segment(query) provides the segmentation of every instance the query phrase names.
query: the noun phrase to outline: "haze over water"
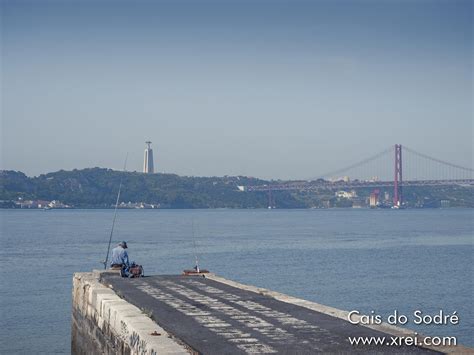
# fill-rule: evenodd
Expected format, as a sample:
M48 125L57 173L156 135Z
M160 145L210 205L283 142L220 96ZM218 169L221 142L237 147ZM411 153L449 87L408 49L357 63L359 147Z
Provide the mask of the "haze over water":
M460 318L459 326L416 328L429 335L457 336L460 344L474 346L471 336L474 330L472 293L473 241L473 211L466 209L408 210L339 210L119 210L114 240L128 240L131 259L143 264L147 274L176 274L194 265L194 251L191 225L194 220L196 249L202 267L232 280L267 288L345 310L375 311L385 317L395 310L410 315L416 308L432 315L441 309L448 313L456 311ZM1 244L0 255L5 269L1 274L0 305L0 353L26 352L41 353L70 353L71 293L73 273L102 267L99 261L104 259L113 210L1 210Z

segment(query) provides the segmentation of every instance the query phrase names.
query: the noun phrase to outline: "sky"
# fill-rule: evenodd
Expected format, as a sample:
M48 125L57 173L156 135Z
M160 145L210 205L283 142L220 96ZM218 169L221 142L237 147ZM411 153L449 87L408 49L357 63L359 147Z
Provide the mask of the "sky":
M1 0L1 169L18 170L32 176L53 171L98 167L121 169L128 152L127 170L142 170L145 140L152 140L156 171L184 175L212 176L243 175L265 178L304 179L346 166L398 143L432 156L464 166L472 166L473 156L473 2L456 0L308 1L252 0L92 1Z

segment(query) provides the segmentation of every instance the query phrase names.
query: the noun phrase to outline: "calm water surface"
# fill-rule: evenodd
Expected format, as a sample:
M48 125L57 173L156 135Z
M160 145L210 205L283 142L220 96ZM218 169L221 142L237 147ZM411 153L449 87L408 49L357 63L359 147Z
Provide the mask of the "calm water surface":
M128 240L130 257L145 266L146 274L176 274L194 265L194 250L191 224L194 219L196 247L201 266L229 279L278 291L345 310L375 311L385 317L395 310L410 316L416 308L428 313L458 311L460 325L439 327L406 325L431 335L457 336L460 343L473 346L473 210L463 209L429 210L342 210L119 210L114 240ZM53 210L47 211L1 210L1 256L3 271L0 275L0 353L70 353L71 289L73 273L102 267L99 261L104 259L113 210Z

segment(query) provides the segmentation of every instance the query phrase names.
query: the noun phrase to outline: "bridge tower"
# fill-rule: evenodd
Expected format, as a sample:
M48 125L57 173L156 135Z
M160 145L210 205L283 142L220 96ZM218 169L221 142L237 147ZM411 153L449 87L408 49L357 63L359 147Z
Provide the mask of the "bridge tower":
M403 182L402 175L402 144L395 144L395 153L394 176L394 194L393 201L394 207L402 207L402 180Z

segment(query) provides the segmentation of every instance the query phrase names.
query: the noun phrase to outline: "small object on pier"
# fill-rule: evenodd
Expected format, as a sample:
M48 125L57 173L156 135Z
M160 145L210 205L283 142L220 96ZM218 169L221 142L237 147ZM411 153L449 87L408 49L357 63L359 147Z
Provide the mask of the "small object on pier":
M202 269L197 269L195 268L191 270L183 270L182 276L183 275L187 276L191 276L195 275L200 276L200 275L204 276L204 274L208 274L209 272L208 270Z
M120 273L122 277L135 278L140 277L144 277L144 270L142 265L138 265L133 262L128 266L124 264L123 264L121 268Z

